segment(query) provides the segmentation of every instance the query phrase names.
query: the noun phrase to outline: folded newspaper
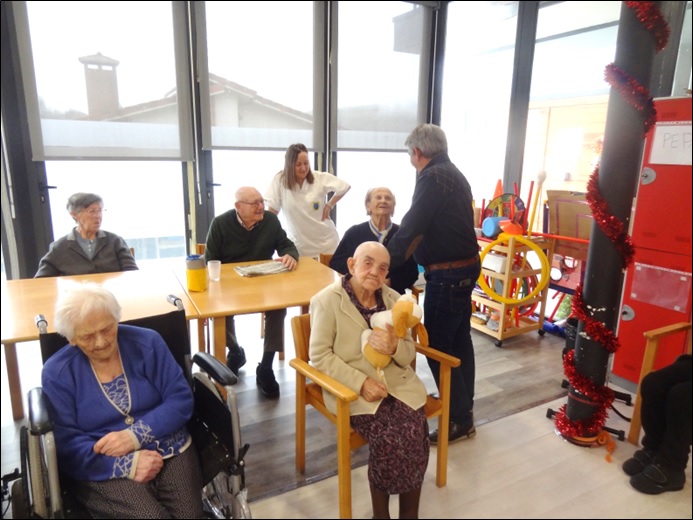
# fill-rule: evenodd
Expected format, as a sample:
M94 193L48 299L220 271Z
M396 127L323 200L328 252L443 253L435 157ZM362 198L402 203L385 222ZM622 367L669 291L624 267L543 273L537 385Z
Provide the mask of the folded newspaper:
M243 266L238 266L234 268L240 275L249 277L266 275L279 273L288 271L290 270L279 261L269 261L267 262L258 264Z

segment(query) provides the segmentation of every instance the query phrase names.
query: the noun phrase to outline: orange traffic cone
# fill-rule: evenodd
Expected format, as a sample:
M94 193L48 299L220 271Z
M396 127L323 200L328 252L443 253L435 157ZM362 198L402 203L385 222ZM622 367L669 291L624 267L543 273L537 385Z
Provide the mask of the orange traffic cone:
M502 181L500 178L497 182L496 188L494 194L494 199L502 196L504 192L503 191L503 186Z

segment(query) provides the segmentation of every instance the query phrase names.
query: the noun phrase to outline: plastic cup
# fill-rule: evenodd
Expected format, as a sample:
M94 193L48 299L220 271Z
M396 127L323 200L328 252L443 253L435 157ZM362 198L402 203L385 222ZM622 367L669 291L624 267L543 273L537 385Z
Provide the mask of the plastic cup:
M482 226L482 230L484 235L489 238L496 238L501 231L500 222L505 220L509 220L507 217L497 216L495 217L488 217L483 221Z
M221 261L217 260L211 260L207 262L208 273L210 281L219 281L221 274Z

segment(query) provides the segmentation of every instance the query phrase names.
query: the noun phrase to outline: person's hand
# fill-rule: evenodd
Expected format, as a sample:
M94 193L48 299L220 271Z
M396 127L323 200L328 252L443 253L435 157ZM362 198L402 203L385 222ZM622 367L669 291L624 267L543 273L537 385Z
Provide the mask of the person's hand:
M368 343L378 352L388 355L392 355L396 352L399 340L394 331L394 327L390 324L386 324L387 330L378 329L374 329L371 333L368 339Z
M125 455L135 450L137 446L135 444L132 434L130 434L128 430L122 430L120 431L110 432L96 442L93 449L97 453L109 456L116 457Z
M379 400L387 397L388 393L387 388L384 384L372 378L368 377L364 382L361 389L360 394L366 401L371 402Z
M334 207L328 204L325 204L323 208L323 211L321 220L323 221L329 218L330 218L330 211Z
M294 270L295 269L297 265L297 261L290 255L287 254L276 260L281 262L284 266L290 270Z
M158 452L150 450L141 450L138 455L137 464L133 480L137 482L144 483L148 482L155 478L161 470L164 462L162 456Z

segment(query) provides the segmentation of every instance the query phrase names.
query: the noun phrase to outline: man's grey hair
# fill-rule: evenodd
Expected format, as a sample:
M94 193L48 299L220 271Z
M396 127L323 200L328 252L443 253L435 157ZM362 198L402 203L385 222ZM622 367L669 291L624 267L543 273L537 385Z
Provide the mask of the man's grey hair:
M420 150L424 157L431 158L441 153L447 153L448 148L446 136L444 132L439 126L432 124L421 124L414 129L405 140L405 145L410 153L416 148Z

